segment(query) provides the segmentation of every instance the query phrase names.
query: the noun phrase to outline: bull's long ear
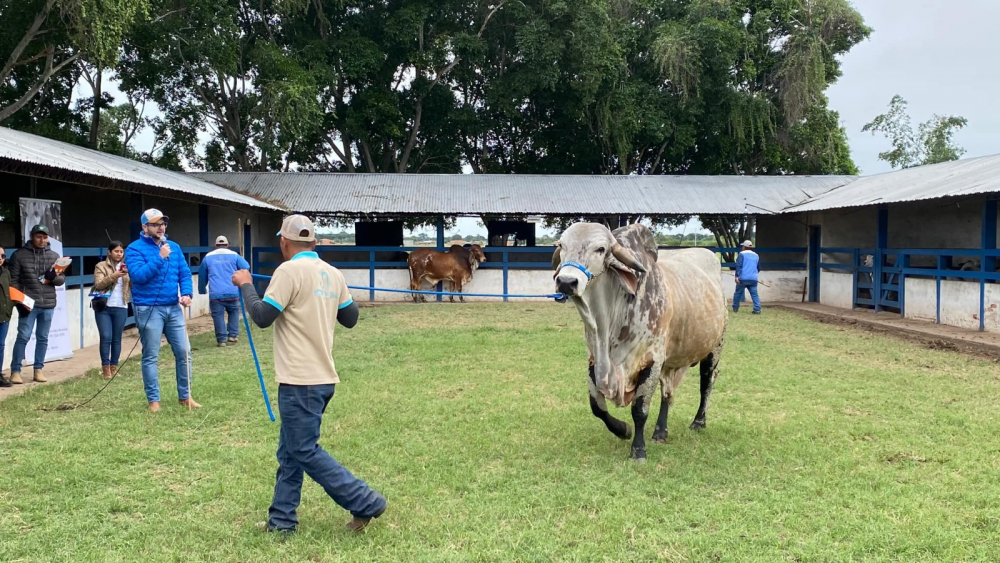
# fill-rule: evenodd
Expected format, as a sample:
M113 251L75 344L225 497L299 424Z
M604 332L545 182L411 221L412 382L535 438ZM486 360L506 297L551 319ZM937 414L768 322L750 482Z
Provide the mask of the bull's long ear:
M555 249L552 256L552 267L555 271L561 263L561 244L557 241L554 243Z
M635 295L639 285L639 279L635 272L613 259L610 264L610 271L614 273L625 290L631 295Z

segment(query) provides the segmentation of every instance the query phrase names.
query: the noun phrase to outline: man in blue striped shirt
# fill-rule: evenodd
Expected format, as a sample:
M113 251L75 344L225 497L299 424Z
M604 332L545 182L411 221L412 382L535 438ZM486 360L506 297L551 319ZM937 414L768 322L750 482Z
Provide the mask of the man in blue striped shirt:
M744 296L745 290L749 290L753 304L753 314L760 314L761 308L757 289L759 273L759 256L752 250L753 244L749 239L741 244L741 251L738 256L735 269L736 289L733 300L733 311L737 313Z

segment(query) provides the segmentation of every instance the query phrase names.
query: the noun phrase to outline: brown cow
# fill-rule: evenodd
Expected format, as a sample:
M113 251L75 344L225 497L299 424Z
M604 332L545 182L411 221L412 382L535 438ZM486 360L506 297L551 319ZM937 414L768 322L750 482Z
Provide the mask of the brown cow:
M487 260L480 245L474 243L467 248L456 244L451 246L449 250L444 252L429 248L420 248L410 253L407 261L410 273L410 282L411 290L420 290L422 281L426 280L433 285L446 280L452 283L450 291L461 293L463 285L471 281L474 271L478 269L479 265ZM413 294L413 302L422 301L426 302L426 295ZM450 302L454 302L454 296L450 296ZM464 297L460 296L460 300L464 303Z

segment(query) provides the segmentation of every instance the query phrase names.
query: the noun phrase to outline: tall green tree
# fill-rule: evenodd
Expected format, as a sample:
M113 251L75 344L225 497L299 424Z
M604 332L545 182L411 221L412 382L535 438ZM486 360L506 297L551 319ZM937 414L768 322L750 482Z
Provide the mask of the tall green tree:
M863 127L862 132L882 133L888 138L892 146L891 150L879 153L879 159L888 163L894 168L907 168L915 166L950 161L959 159L966 151L954 143L953 138L955 132L968 124L967 118L957 116L945 116L935 115L927 121L920 124L917 132L913 131L910 117L906 110L907 104L906 100L897 94L890 102L888 111L877 116Z
M5 61L0 69L0 122L7 120L27 106L55 79L72 70L82 61L104 68L117 61L121 43L131 30L132 23L147 8L147 0L0 0L0 59Z

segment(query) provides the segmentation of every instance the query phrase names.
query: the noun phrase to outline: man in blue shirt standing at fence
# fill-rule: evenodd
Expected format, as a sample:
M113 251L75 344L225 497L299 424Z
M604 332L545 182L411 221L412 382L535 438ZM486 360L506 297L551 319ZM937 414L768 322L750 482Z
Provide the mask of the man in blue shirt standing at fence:
M175 371L179 403L190 408L201 407L190 396L188 367L190 359L190 349L185 326L184 309L192 303L192 280L190 268L178 244L167 240L166 229L169 218L156 209L148 209L141 216L142 234L126 248L125 261L132 283L132 302L142 347L142 375L150 412L160 410L160 400L158 380L158 361L161 339L164 334L175 356Z
M753 244L749 239L741 244L741 251L738 256L735 269L736 287L732 306L734 312L738 312L739 306L743 299L745 290L749 290L753 304L753 314L760 314L761 308L757 289L759 274L759 256L752 250Z
M239 332L240 309L239 304L239 289L233 286L231 279L236 270L249 270L249 265L243 257L228 248L228 238L220 235L216 240L216 249L205 256L199 268L199 294L206 294L206 286L210 301L210 307L218 347L224 347L229 343L236 343ZM228 323L225 321L228 314Z

